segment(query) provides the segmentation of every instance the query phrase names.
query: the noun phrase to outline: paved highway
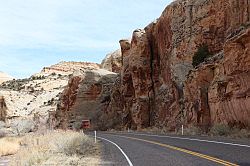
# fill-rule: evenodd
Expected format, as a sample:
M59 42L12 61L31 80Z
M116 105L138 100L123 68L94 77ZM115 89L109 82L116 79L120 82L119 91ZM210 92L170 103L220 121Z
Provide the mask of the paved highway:
M136 166L166 166L170 165L185 166L198 166L224 165L233 166L235 165L250 166L250 141L240 142L226 139L224 140L216 140L205 137L193 137L158 135L139 133L121 133L97 132L97 139L102 143L103 149L103 165L108 165L121 166L125 165Z

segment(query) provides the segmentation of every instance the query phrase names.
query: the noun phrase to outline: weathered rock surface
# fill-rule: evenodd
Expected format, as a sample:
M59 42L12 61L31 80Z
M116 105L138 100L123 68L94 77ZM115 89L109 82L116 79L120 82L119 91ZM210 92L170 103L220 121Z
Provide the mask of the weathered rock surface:
M250 101L249 97L250 85L248 84L250 77L250 49L250 28L247 31L227 41L222 52L225 57L214 62L208 62L199 67L198 69L191 72L184 88L186 112L187 123L191 123L195 122L204 126L219 123L227 124L230 126L236 126L240 128L244 128L249 127L250 123L249 116L250 118Z
M101 68L112 72L119 73L121 69L122 65L122 61L121 50L119 49L114 52L109 54L107 54L107 55L104 60L103 60L101 64Z
M15 78L7 74L0 71L0 84L6 81L8 81L13 79Z
M41 72L34 75L29 78L25 79L15 80L4 82L0 87L0 121L5 122L5 127L0 127L0 131L1 131L7 134L18 134L33 131L39 127L42 126L52 127L48 125L53 125L55 119L50 119L50 114L55 113L59 99L59 97L62 92L67 85L70 76L75 70L94 69L99 68L98 64L91 63L69 62L62 62L52 66L42 70Z
M64 90L60 98L60 103L57 109L55 116L57 120L57 127L66 129L67 128L76 129L80 129L83 120L91 120L92 128L102 127L97 125L100 125L99 117L102 113L102 104L110 94L111 89L116 78L117 74L106 70L100 69L84 69L86 70L76 71L70 79L67 86Z
M116 128L120 129L125 128L139 129L153 126L166 128L171 131L179 129L181 125L190 126L196 125L202 127L206 132L213 124L222 123L233 127L250 128L250 103L249 99L250 91L250 58L250 0L176 0L164 10L160 18L143 29L134 30L131 40L120 40L121 49L106 56L101 66L93 63L69 62L63 62L44 69L41 73L34 75L34 78L51 75L51 79L57 73L64 76L74 73L67 82L66 88L60 87L58 91L49 89L48 85L42 87L48 89L50 97L64 89L60 96L56 111L50 120L57 119L56 127L79 129L83 119L91 119L92 127L102 129ZM18 113L8 111L11 107L9 103L14 101L11 97L0 98L1 105L0 118L11 116L27 116L32 115L34 110L42 109L43 105L37 109L31 106L19 108L21 103L25 103L33 98L31 94L42 86L27 86L21 83L14 83L10 85L15 92L11 92L19 104L13 108L19 109ZM192 65L192 59L201 45L207 45L211 56L195 68ZM23 88L26 90L24 99L19 96ZM40 102L38 94L36 94L36 100Z
M149 127L149 126L166 127L170 130L177 130L182 124L187 125L198 125L203 127L207 130L210 126L216 123L224 123L233 126L237 126L245 128L250 127L249 119L250 115L249 94L249 73L250 67L249 56L249 46L250 4L249 0L240 1L236 0L177 0L167 7L158 20L150 24L144 30L135 30L132 37L132 41L126 40L120 40L122 55L122 63L120 88L113 89L111 97L112 99L107 107L107 112L113 112L119 108L119 115L124 123L124 127L130 127L135 129ZM206 63L201 64L197 69L193 69L192 62L192 58L197 50L202 44L207 45L213 57ZM115 93L120 95L121 100L116 100L112 97Z

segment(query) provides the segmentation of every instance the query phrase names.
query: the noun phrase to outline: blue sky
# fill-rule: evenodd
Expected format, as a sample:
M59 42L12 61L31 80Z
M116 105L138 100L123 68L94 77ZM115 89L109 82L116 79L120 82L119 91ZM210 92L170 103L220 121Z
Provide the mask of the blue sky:
M159 17L164 9L172 0L0 0L1 3L0 8L0 70L9 74L17 78L21 78L28 77L33 74L40 71L42 67L57 63L60 61L87 61L100 63L107 53L111 52L119 48L119 40L123 38L130 38L134 29L142 28Z

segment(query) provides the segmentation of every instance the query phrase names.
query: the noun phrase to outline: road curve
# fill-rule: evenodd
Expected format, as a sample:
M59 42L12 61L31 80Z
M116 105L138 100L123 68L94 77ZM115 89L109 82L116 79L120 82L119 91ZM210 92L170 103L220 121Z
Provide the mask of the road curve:
M220 140L215 140L200 138L195 138L183 137L177 136L177 137L162 135L157 135L137 133L121 133L97 132L98 139L102 143L103 147L103 165L108 165L121 166L125 165L142 166L159 166L178 165L182 166L205 165L226 165L230 166L237 165L250 166L250 143L247 141L243 143L241 142L227 142Z

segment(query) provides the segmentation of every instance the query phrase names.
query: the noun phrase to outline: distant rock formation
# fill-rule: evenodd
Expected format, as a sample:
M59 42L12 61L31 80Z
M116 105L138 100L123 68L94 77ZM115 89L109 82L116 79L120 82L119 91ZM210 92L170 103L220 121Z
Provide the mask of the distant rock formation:
M8 81L13 79L15 78L5 73L0 71L0 84L6 81Z
M63 75L68 75L73 73L74 71L82 69L82 70L87 69L95 69L100 68L100 65L96 63L86 62L67 62L63 61L61 62L56 64L49 67L44 67L42 71L35 75L46 75L50 74L55 73Z
M77 71L99 69L99 65L94 63L80 62L62 62L57 64L50 67L44 68L41 72L34 75L29 78L25 79L20 79L8 81L4 82L0 87L0 123L4 123L4 125L0 125L0 134L3 133L11 135L21 134L22 132L26 132L33 131L40 127L52 127L55 123L55 119L51 118L52 115L55 114L59 101L60 94L61 94L67 85L70 77Z
M101 68L105 69L112 72L119 73L121 71L122 65L122 59L121 50L119 49L114 52L109 54L107 54L107 55L104 60L103 60L101 64Z
M56 127L67 129L67 128L74 129L81 129L82 120L91 120L92 128L100 128L100 121L99 116L102 116L103 113L102 108L102 104L107 98L110 94L111 89L116 78L118 74L102 69L87 69L75 72L69 81L67 86L62 93L60 97L60 102L55 116L58 123Z

